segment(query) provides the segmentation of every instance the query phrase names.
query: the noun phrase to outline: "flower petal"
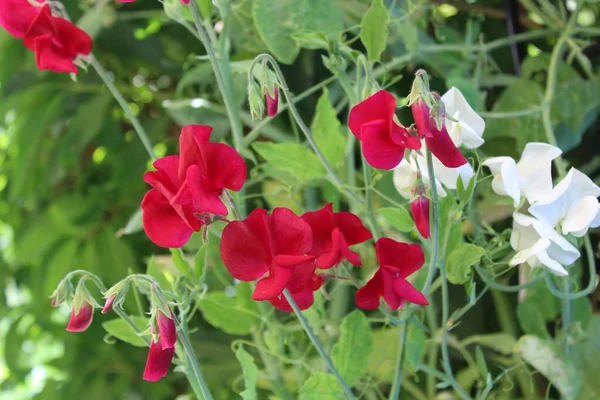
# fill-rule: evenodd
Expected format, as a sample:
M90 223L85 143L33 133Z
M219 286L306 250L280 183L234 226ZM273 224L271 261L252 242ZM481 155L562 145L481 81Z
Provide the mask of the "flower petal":
M456 87L451 87L441 98L444 104L447 113L459 121L458 124L451 121L447 121L452 127L449 126L449 131L458 130L456 145L458 146L463 145L468 148L477 148L484 142L482 136L485 129L485 122L470 106L461 92Z
M404 278L400 277L393 280L393 288L396 293L403 299L412 303L420 305L429 305L427 298L419 291L409 282Z
M17 38L23 38L25 35L31 23L37 15L39 8L34 6L28 2L20 0L2 0L0 3L0 26L4 28L8 33Z
M487 159L483 163L483 165L488 167L493 175L492 188L494 192L502 196L506 195L512 198L516 208L520 202L521 192L519 182L519 174L516 163L511 157L495 157Z
M355 301L358 307L369 310L374 310L378 308L380 304L380 299L383 294L383 281L382 274L381 270L377 270L372 278L361 288L357 291L355 297Z
M196 165L192 165L188 167L186 175L186 183L197 207L203 211L213 214L228 215L228 210L220 197L222 193L222 188L217 188L204 176L200 166Z
M396 167L401 161L404 155L405 147L397 144L391 139L387 122L383 120L378 120L362 125L361 131L362 149L365 158L369 164L375 168L391 170Z
M141 206L143 213L142 218L144 230L149 239L157 245L166 248L178 248L183 246L189 239L194 231L181 217L162 194L157 189L150 189L142 200Z
M350 212L338 212L333 214L333 220L336 227L338 227L348 245L353 245L362 243L372 238L372 234L364 225L358 216Z
M597 198L593 196L586 196L571 207L569 209L562 223L562 230L563 234L573 234L574 236L581 237L586 234L589 227L595 223L593 222L597 219L600 212L600 205Z
M411 199L411 190L417 178L417 167L407 159L405 158L394 168L393 177L393 182L396 189L400 195L406 199Z
M86 330L91 324L93 319L94 307L90 304L84 301L81 305L80 309L76 311L76 307L72 307L70 318L67 325L66 330L70 332L82 332Z
M430 137L425 135L425 140L427 147L443 165L449 168L456 168L467 163L468 162L452 141L445 126L444 125L440 131L434 126L432 127L433 135Z
M552 190L552 181L551 168L552 160L560 156L562 152L559 148L545 143L528 143L523 152L520 160L517 164L518 171L520 179L520 188L530 204L532 204L537 201L541 201L545 200Z
M162 349L171 348L175 347L175 345L177 338L176 326L172 316L167 316L159 309L156 315L156 319L159 331L160 340L159 341Z
M381 90L374 94L353 107L349 114L348 126L357 139L362 140L362 126L375 120L383 120L387 130L389 131L395 112L396 106L396 100L392 94L384 90Z
M154 382L159 380L167 375L174 356L175 351L174 347L162 349L160 343L152 341L150 347L146 364L143 376L143 380Z
M416 226L419 232L424 239L429 239L430 235L430 217L429 213L430 209L429 200L427 197L421 195L415 200L410 203L411 212Z
M376 244L376 249L378 261L381 266L385 266L389 268L393 268L400 273L400 276L407 277L422 267L425 261L424 253L421 247L417 244L410 244L399 242L389 238L380 238Z
M310 225L287 208L275 208L271 215L267 216L267 224L268 236L271 241L271 250L274 255L282 254L289 255L303 255L309 252L312 246L313 239Z
M269 276L262 279L257 282L256 287L252 295L252 299L258 301L274 299L281 295L286 286L289 282L295 269L291 268L286 268L277 266L273 266L269 271Z

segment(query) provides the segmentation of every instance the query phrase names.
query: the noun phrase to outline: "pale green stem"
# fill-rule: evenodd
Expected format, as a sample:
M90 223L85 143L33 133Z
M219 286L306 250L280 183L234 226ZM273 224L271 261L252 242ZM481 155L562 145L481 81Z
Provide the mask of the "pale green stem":
M180 328L178 331L178 335L187 359L186 366L186 374L198 399L212 400L212 396L202 373L201 368L189 339L185 318L181 318L180 321L176 321Z
M406 322L399 328L398 351L397 358L395 375L395 379L393 383L392 389L390 393L389 400L397 400L400 395L402 383L404 367L405 350L407 339L406 341L408 322Z
M283 293L286 299L292 308L305 332L315 348L320 355L322 357L331 373L335 376L348 399L356 399L351 389L340 374L333 362L322 346L306 319L293 298L287 289L284 289Z
M440 271L442 280L442 353L444 370L448 379L457 393L464 399L471 400L471 398L459 384L454 377L450 360L448 345L449 304L448 283L446 276L445 265L440 265ZM439 231L439 223L440 219L439 210L439 199L437 191L435 173L433 167L433 160L431 152L427 152L427 165L431 183L433 217L432 236L433 239L431 269L436 265L439 249L440 236Z
M363 169L363 173L364 177L366 202L367 212L373 232L374 240L378 240L381 236L381 232L377 223L374 210L373 199L371 167L368 164L364 156L362 161Z

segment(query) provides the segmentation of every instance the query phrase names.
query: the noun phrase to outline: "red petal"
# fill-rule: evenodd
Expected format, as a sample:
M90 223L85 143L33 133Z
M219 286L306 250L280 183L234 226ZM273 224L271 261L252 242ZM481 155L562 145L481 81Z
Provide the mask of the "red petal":
M363 125L361 130L362 134L362 151L367 162L372 166L376 168L389 170L395 168L401 161L404 155L405 147L394 143L390 136L389 125L384 120L377 120Z
M419 137L432 136L431 127L433 121L431 121L430 116L429 108L420 98L412 104L411 109Z
M268 234L271 244L271 251L273 255L303 255L309 252L312 246L313 237L311 227L302 219L295 214L291 210L284 208L275 208L271 215L267 216L267 224Z
M333 215L334 225L339 228L344 237L345 241L350 245L362 243L372 238L372 234L363 224L359 217L350 212L338 212Z
M393 280L393 288L396 293L403 299L412 303L420 305L429 305L428 301L424 295L413 286L405 279L400 277Z
M177 194L180 189L180 183L177 174L179 162L179 156L175 155L170 155L159 159L154 162L153 165L156 171L150 171L144 174L144 181L162 193L169 201Z
M8 33L17 38L23 38L26 34L27 30L41 8L35 7L27 1L17 0L2 0L0 3L0 26L4 28Z
M402 277L407 277L422 267L425 260L424 253L421 247L417 244L408 244L400 242L387 238L380 238L376 244L376 249L378 261L381 266L387 266L396 269Z
M395 278L398 273L396 269L384 265L380 265L380 270L382 274L383 286L383 297L386 303L391 310L396 310L403 306L404 300L393 290L393 282Z
M186 177L186 172L189 166L194 165L198 165L204 170L206 170L207 166L204 161L201 150L200 151L202 145L209 142L210 137L213 127L200 125L185 125L182 129L179 139L180 151L180 155L178 171L178 175L179 181L183 181Z
M280 295L283 291L288 283L289 283L294 271L292 268L286 268L275 266L270 269L269 276L258 281L255 289L252 295L252 299L259 301L273 299Z
M177 336L176 327L174 320L169 316L165 315L162 311L158 310L156 317L159 331L159 342L163 350L167 348L174 348L177 340Z
M145 369L143 376L143 380L154 382L159 380L167 375L174 356L175 351L174 347L162 349L160 343L152 341L149 351Z
M272 98L267 90L267 92L266 92L267 114L270 117L274 117L277 113L278 109L279 95L279 91L276 85L274 88L274 97Z
M427 147L431 153L439 159L442 164L448 168L457 168L467 163L466 159L453 143L449 135L445 126L444 126L441 131L436 128L433 129L434 135L431 137L426 137L425 140Z
M376 120L383 120L387 129L391 126L396 107L396 102L394 96L385 90L381 90L353 107L350 111L348 125L353 134L360 140L362 140L362 126Z
M71 311L71 315L67 325L66 330L70 332L80 332L84 331L89 327L92 322L93 318L94 307L87 302L83 302L78 313L76 311L74 306Z
M187 242L194 231L181 217L162 194L156 189L149 190L143 199L141 205L143 212L143 224L146 235L150 238L150 240L159 246L167 248L177 248L181 247Z
M426 196L419 196L417 199L410 203L411 211L413 218L419 232L423 238L428 239L430 238L430 215L429 211L430 207L429 200Z
M308 223L312 231L313 239L312 247L309 253L318 257L322 255L323 253L331 251L332 245L332 238L331 233L335 227L333 222L334 218L334 215L331 203L327 203L322 209L304 213L301 218Z
M224 263L230 274L235 278L244 281L253 281L263 276L268 270L272 257L269 247L269 237L267 233L266 223L267 213L265 209L255 209L245 220L230 222L223 231L220 246L220 253Z
M311 288L306 288L302 290L295 293L291 293L293 299L298 306L300 310L305 310L311 307L314 302L314 292ZM294 311L283 294L282 294L274 299L270 299L269 302L276 308L283 311L288 312Z
M235 191L239 191L245 182L247 174L246 166L242 157L235 149L228 145L221 143L215 143L207 142L202 144L201 149L206 168L203 172L205 177L211 184L214 188L226 188Z
M288 268L293 268L299 265L307 262L314 261L314 257L310 255L295 256L291 255L278 255L273 258L272 264L279 267Z
M356 294L355 299L357 306L363 309L374 310L378 308L380 303L380 298L383 294L383 280L381 270L377 270L375 274L372 279L368 281L366 285L359 289Z
M192 165L188 167L186 178L186 183L197 207L203 211L214 214L228 215L228 210L220 198L222 192L222 188L216 190L214 187L203 175L200 167L196 165Z

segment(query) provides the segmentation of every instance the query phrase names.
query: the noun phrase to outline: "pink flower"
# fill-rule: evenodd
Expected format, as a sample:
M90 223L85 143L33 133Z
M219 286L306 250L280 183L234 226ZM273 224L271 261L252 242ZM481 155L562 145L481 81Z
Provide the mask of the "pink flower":
M116 295L114 295L109 297L108 297L105 302L105 304L102 310L101 311L102 314L106 314L107 313L113 309L113 304L116 297Z
M372 279L368 281L366 285L357 291L355 299L358 307L371 310L379 307L381 297L383 297L390 309L396 310L403 306L406 301L421 305L427 305L428 301L423 294L414 287L406 278L423 266L425 260L423 251L419 245L397 242L388 238L380 238L376 244L376 249L379 267Z
M415 223L419 232L423 238L428 239L430 238L430 200L426 196L420 195L414 200L410 203L411 212Z
M412 137L406 129L394 121L396 102L392 94L384 90L380 91L353 107L350 112L348 125L353 134L362 142L362 150L365 158L372 167L383 169L393 169L401 162L406 148L418 150L421 146L420 140L416 137Z
M279 91L277 86L274 86L273 90L274 94L272 98L268 90L265 91L266 102L267 106L267 114L269 117L273 117L277 114L278 110L279 96Z
M337 266L344 258L357 267L361 264L360 258L357 253L350 250L348 246L361 243L371 239L372 235L364 226L359 217L349 212L333 212L332 204L328 203L325 207L317 211L304 213L301 218L309 224L313 233L313 244L309 254L316 256L316 264L318 268L325 269Z
M426 146L440 161L443 165L449 168L457 168L467 163L467 161L462 154L453 143L444 123L442 124L442 128L438 129L435 122L430 114L430 110L420 97L411 106L413 115L419 136L425 138Z
M159 342L152 341L150 347L146 364L143 376L143 380L154 382L159 380L167 375L176 349L172 347L163 348Z
M93 318L94 307L89 303L84 300L78 310L77 307L73 306L66 330L70 332L80 332L84 331L89 327L92 322Z

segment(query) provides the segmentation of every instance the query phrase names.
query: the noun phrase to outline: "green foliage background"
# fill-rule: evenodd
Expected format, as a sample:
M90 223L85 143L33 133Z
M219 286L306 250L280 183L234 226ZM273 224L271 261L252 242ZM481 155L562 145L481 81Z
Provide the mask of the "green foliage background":
M99 275L110 286L131 272L147 271L168 286L179 273L168 252L154 247L140 230L139 204L147 188L141 178L151 164L125 116L93 70L79 72L76 83L67 75L36 71L33 55L17 40L0 31L0 288L0 386L2 399L100 399L127 398L166 399L190 393L184 375L174 372L158 384L141 381L146 350L114 338L104 330L131 343L137 340L121 326L103 325L115 316L97 314L90 330L74 335L65 331L68 309L51 309L48 298L61 278L72 269L86 269ZM544 97L550 54L560 32L552 13L526 0L520 9L527 31L539 33L524 44L528 55L521 66L521 76L514 74L501 1L450 2L386 1L367 15L371 0L233 0L231 6L230 46L234 88L245 133L246 160L249 166L247 208L285 206L299 212L317 207L309 201L316 198L344 205L340 194L324 179L326 172L302 140L286 111L256 131L245 100L248 67L257 54L270 51L282 64L293 93L298 94L330 79L297 104L329 162L348 177L344 157L350 135L346 127L347 103L341 84L328 71L345 68L333 54L342 42L378 61L375 69L378 80L401 98L409 92L414 69L424 66L433 78L431 86L441 92L456 85L487 121L482 154L517 156L528 141L546 141L539 107ZM178 0L159 2L139 0L134 4L67 2L69 12L94 38L94 54L113 77L147 130L158 156L176 153L180 126L193 123L213 126L215 139L231 142L229 121L202 46L187 30L164 15L179 11ZM579 399L597 399L600 388L593 372L598 370L600 327L593 297L575 301L577 328L573 355L562 355L556 328L561 304L540 284L529 290L525 301L497 292L485 295L452 332L454 367L461 385L480 385L486 379L480 368L484 357L494 376L526 359L532 383L541 399L551 384L563 393L575 390ZM219 260L215 231L194 265L206 273L209 293L196 303L200 311L192 320L194 345L216 399L236 398L246 387L245 399L268 396L271 353L299 361L282 371L285 384L305 399L339 398L336 385L326 373L310 375L310 367L319 361L303 352L310 346L289 314L265 328L260 319L262 305L248 301L249 286L234 284ZM355 311L343 318L353 308L353 292L342 283L328 287L329 299L319 296L307 317L350 383L359 383L366 399L378 399L393 381L398 332L381 319ZM599 5L585 1L576 29L590 29L591 39L576 40L558 66L558 79L552 106L552 122L567 160L598 181L600 162L597 114L600 103L598 55L588 58L580 51L598 36ZM393 206L401 200L393 188L389 172L376 176L379 193L374 200L388 234L416 238L408 213ZM499 232L494 239L506 243L507 218L512 210L492 195L487 181L478 192L479 212ZM420 385L416 371L431 340L421 329L410 327L406 385ZM507 374L491 397L512 399L513 375ZM452 286L452 308L468 303L463 286ZM374 265L374 251L366 245L361 249L367 278ZM464 283L473 277L458 267L451 283ZM471 232L457 224L455 250ZM249 339L268 351L262 361L253 347L243 345ZM202 244L196 236L184 250L193 256ZM378 25L387 8L387 34ZM135 315L135 302L129 297L125 307ZM363 337L344 333L363 329ZM403 396L415 396L408 386Z

